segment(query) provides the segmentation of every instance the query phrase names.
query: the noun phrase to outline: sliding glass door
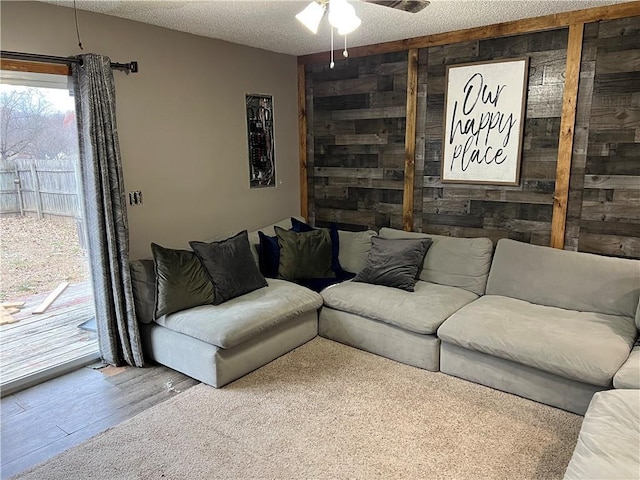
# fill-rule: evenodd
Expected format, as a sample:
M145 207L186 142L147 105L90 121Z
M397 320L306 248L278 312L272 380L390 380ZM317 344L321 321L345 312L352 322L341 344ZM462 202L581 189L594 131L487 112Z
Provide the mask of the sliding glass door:
M84 219L79 167L75 107L70 78L65 75L2 70L0 90L0 381L3 395L99 359L90 270L85 240L86 226Z

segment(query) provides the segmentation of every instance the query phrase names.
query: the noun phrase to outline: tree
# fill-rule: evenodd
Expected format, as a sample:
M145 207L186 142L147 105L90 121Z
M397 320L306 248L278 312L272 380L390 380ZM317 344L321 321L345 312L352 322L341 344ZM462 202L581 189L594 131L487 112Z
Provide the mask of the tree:
M0 160L8 160L17 156L28 157L35 157L46 152L51 153L51 142L56 136L52 129L52 122L55 122L56 112L52 103L47 100L42 92L36 88L29 88L25 89L9 89L0 92ZM58 125L62 127L62 117L58 114ZM59 149L53 156L59 156Z

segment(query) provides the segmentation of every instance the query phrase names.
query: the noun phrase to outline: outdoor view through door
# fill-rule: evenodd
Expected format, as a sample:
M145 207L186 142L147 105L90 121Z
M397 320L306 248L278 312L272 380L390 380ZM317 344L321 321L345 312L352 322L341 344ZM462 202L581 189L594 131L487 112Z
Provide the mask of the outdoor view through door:
M70 78L63 75L3 71L1 75L0 94L0 314L0 381L2 389L15 389L17 384L28 385L39 377L43 379L69 368L99 358L93 299L85 237L86 228L82 206L74 97L69 92Z

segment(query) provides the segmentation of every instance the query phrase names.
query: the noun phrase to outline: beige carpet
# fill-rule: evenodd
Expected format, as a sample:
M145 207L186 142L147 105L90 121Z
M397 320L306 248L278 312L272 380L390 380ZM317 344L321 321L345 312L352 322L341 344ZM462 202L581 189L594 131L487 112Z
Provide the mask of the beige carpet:
M244 479L279 478L298 479L337 478L389 479L472 478L561 478L575 446L582 417L455 378L410 367L327 340L318 338L220 390L200 384L43 464L19 478L24 479Z

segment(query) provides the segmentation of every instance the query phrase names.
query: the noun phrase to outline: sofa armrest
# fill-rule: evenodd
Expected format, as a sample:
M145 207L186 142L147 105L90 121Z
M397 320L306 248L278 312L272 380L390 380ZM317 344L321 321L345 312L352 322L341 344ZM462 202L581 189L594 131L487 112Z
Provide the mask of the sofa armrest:
M638 341L632 350L630 356L614 376L613 381L614 388L619 389L640 389L640 341Z

